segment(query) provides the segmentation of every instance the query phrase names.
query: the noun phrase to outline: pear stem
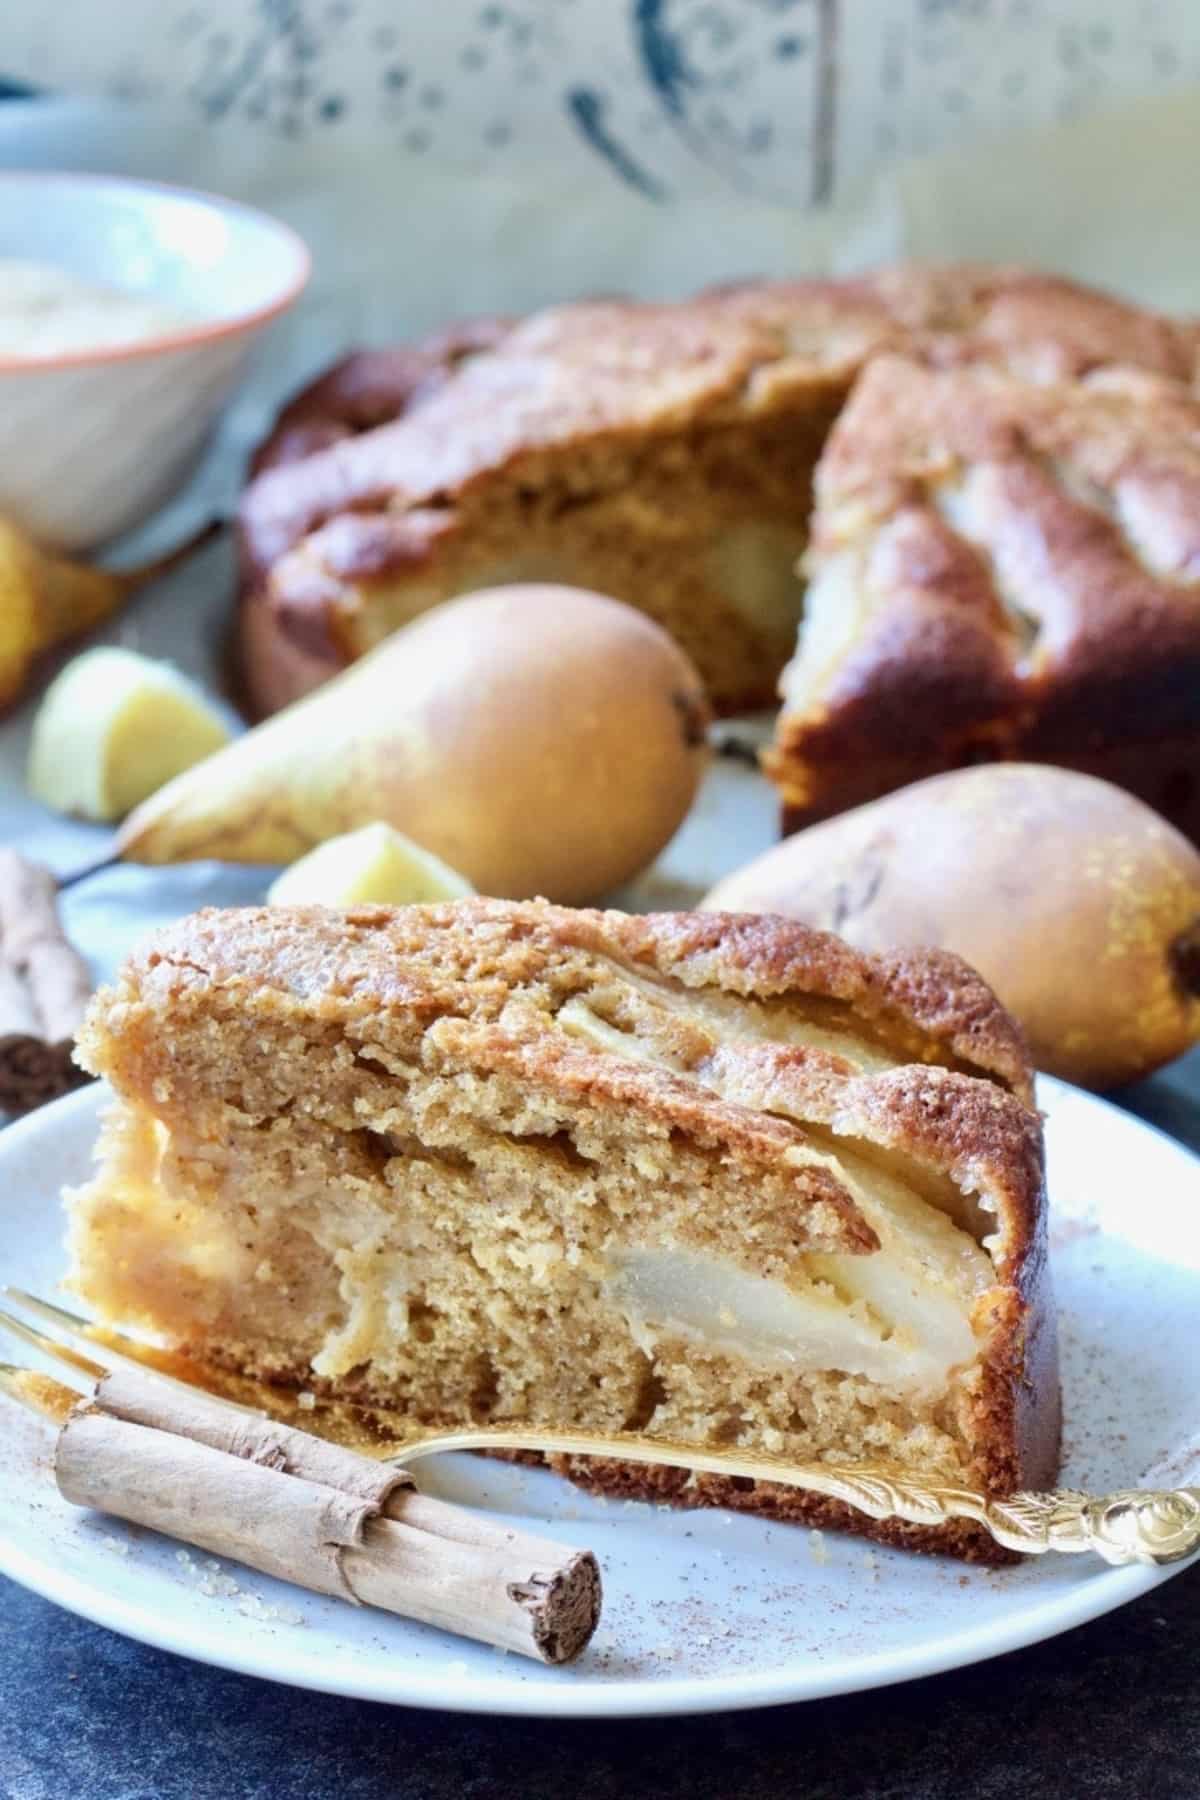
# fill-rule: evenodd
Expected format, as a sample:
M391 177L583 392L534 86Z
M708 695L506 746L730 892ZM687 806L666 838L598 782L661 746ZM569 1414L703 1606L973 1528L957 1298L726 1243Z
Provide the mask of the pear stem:
M81 884L92 877L120 865L122 858L115 852L109 852L103 857L56 877L57 889L62 892Z

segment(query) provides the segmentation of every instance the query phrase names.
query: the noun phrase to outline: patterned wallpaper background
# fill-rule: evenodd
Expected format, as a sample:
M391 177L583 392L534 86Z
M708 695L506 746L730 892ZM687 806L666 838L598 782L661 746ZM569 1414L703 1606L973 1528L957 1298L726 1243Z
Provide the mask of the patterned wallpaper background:
M389 160L436 159L470 167L596 171L660 201L714 188L820 207L869 174L881 160L1086 112L1103 103L1200 82L1200 0L77 0L58 8L39 0L2 0L0 77L58 91L80 91L178 107L188 118L250 125L285 146L320 139L376 143Z

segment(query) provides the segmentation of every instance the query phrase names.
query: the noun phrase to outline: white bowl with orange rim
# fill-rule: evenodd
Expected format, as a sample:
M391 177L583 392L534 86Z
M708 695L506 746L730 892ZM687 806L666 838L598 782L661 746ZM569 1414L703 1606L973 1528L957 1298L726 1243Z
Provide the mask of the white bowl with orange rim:
M176 187L113 176L76 173L0 171L0 513L12 517L46 545L66 550L88 550L137 525L178 487L201 453L258 340L303 291L311 265L306 245L288 226L240 203Z

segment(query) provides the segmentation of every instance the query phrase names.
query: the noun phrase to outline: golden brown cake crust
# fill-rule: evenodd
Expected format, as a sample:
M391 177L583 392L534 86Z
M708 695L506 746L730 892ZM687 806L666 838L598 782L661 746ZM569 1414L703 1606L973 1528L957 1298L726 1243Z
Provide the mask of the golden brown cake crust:
M387 519L433 504L439 511L489 474L558 446L580 446L622 436L636 439L756 404L747 387L760 370L805 388L850 379L866 353L890 334L886 309L865 299L846 308L837 284L813 282L778 289L732 290L680 305L619 301L581 302L534 313L500 338L491 354L461 361L454 380L437 390L413 418L404 409L394 423L332 447L282 474L268 474L247 492L240 525L249 566L262 575L307 534L342 515L365 527L371 514ZM337 571L348 576L360 571L348 544ZM376 556L364 550L362 573L381 572ZM800 350L789 352L789 335L800 338ZM422 363L428 353L419 345L413 354Z
M957 956L937 950L867 957L837 936L773 915L686 912L625 915L615 911L557 911L570 940L600 951L614 934L626 953L691 986L713 985L760 999L797 993L818 995L848 1004L863 1019L890 1019L908 1025L919 1038L935 1041L963 1065L993 1077L1032 1105L1032 1066L1022 1032L980 976Z
M987 1349L978 1381L964 1397L974 1478L994 1493L1052 1481L1059 1443L1054 1318L1047 1277L1040 1121L1027 1102L1032 1074L1018 1033L979 978L951 955L870 958L820 931L764 915L678 914L639 916L479 899L422 908L208 910L161 931L128 962L116 987L98 995L80 1038L84 1063L163 1124L221 1137L230 1126L254 1136L295 1105L354 1124L382 1117L395 1101L388 1070L421 1065L435 1086L482 1070L525 1097L539 1119L546 1101L571 1118L630 1116L708 1150L724 1166L740 1169L746 1212L738 1237L771 1213L786 1242L792 1232L790 1190L804 1206L808 1242L852 1254L873 1252L879 1240L838 1178L804 1153L814 1145L851 1143L978 1197L991 1238L996 1281L973 1303ZM608 1463L569 1468L575 1478L630 1495L736 1505L821 1525L848 1522L842 1508L788 1491L704 1477L686 1491L673 1473ZM559 1013L576 995L601 1003L609 969L626 993L644 983L671 1020L654 1056L610 1054L561 1027ZM803 1004L819 1024L883 1060L862 1065L830 1046L755 1035L772 1005ZM970 1527L929 1533L853 1520L877 1540L996 1561L990 1540ZM323 1045L300 1097L278 1070L271 1044ZM720 1022L729 999L761 1006L726 1036ZM303 1386L322 1386L307 1365L281 1363L274 1373ZM363 1405L387 1405L367 1384L358 1391Z
M511 328L512 321L502 317L483 317L461 321L410 345L352 352L312 381L286 404L251 461L250 474L296 462L337 442L391 422L414 409L446 382L465 358L496 347Z
M905 349L938 367L985 361L1039 381L1073 378L1103 365L1130 364L1183 383L1194 379L1198 340L1194 329L1061 279L1012 268L965 264L940 268L902 267L855 279L733 284L677 305L606 301L549 308L506 329L502 320L457 328L409 349L352 358L292 403L261 453L241 510L244 657L251 698L261 711L301 692L436 599L501 579L476 558L513 490L540 516L617 491L630 494L628 531L662 533L646 454L652 446L679 442L696 465L698 440L738 431L764 443L783 421L809 421L812 449L799 436L788 452L791 494L774 494L768 458L736 443L729 454L748 495L760 481L763 518L803 531L811 458L861 366L880 352ZM713 604L700 572L659 615L706 673L720 711L770 703L786 634L754 604L748 617L706 628L695 612ZM653 612L654 573L596 557L587 519L554 534L554 578L607 588ZM718 469L715 488L728 498L740 479ZM681 502L664 500L668 534ZM699 531L703 502L688 498Z
M1126 752L1167 753L1168 766L1154 784L1157 803L1176 813L1193 802L1200 700L1200 402L1181 384L1129 370L1107 370L1068 384L1036 385L992 369L933 370L891 355L867 369L831 435L819 468L809 563L814 582L837 568L853 590L838 597L854 627L819 671L801 649L782 682L785 702L767 764L795 823L865 800L909 780L986 756L1055 761L1082 768ZM1170 777L1181 755L1192 776L1173 796Z
M834 935L775 915L686 912L638 915L478 898L467 901L401 909L359 905L344 913L319 908L205 909L157 932L129 959L121 979L148 1002L160 991L169 996L194 968L205 988L234 984L308 997L321 992L332 964L338 971L329 999L345 1017L367 1016L393 1005L437 1018L502 1002L511 984L534 982L549 953L577 948L599 955L617 955L695 988L716 987L750 997L814 996L847 1004L860 1024L872 1021L900 1031L903 1041L1001 1085L1032 1106L1033 1069L1021 1030L973 968L951 953L939 950L872 957ZM474 944L483 987L442 974L429 952L439 930ZM978 1090L990 1103L995 1089Z
M1065 379L1121 363L1190 383L1200 361L1200 335L1192 328L1065 279L1013 267L963 264L940 267L903 266L856 279L730 284L681 303L583 302L546 309L522 321L468 320L409 347L352 355L302 392L283 412L259 457L258 468L305 459L284 453L275 434L309 423L372 441L344 447L301 477L270 482L248 497L242 524L252 567L261 574L305 533L343 512L402 511L456 494L500 463L548 444L569 443L626 427L643 433L764 399L746 386L799 388L849 382L868 358L888 348L911 349L934 364L993 362L1038 380ZM438 405L411 429L374 434L434 397ZM364 556L364 573L378 572L374 558Z

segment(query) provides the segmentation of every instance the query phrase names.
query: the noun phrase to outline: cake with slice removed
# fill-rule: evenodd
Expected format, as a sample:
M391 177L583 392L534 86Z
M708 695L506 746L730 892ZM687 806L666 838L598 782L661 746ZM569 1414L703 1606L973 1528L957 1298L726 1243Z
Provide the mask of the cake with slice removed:
M1016 1027L973 971L943 952L869 959L830 936L777 918L715 914L628 915L473 899L428 907L206 911L158 933L95 1000L81 1036L81 1060L116 1089L94 1180L71 1197L72 1285L106 1322L152 1332L192 1359L352 1401L380 1417L449 1426L487 1421L638 1433L808 1457L879 1460L1001 1493L1053 1481L1059 1439L1053 1311L1046 1276L1042 1146L1027 1057ZM996 1561L991 1542L969 1522L935 1530L867 1521L831 1502L769 1484L580 1458L567 1472L611 1491L854 1527L886 1541Z
M786 830L801 828L919 780L986 759L1059 764L1125 787L1200 843L1200 399L1187 385L1134 369L1097 369L1078 381L1033 381L991 366L932 368L913 358L881 355L866 371L828 440L816 477L805 623L780 687L784 703L763 765L779 789Z
M738 282L677 303L594 300L547 307L519 321L473 320L406 348L352 356L291 402L259 455L238 515L242 592L238 632L246 697L260 713L288 704L430 608L472 590L525 582L576 585L627 601L664 626L697 665L718 714L771 705L806 602L796 566L806 541L813 467L862 370L883 354L901 352L935 368L991 367L1033 384L1070 382L1095 369L1134 368L1184 388L1197 382L1200 334L1195 322L1175 320L1059 277L1005 265L898 265L849 278Z

